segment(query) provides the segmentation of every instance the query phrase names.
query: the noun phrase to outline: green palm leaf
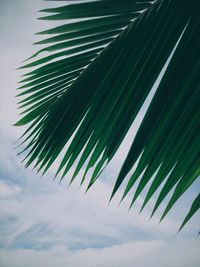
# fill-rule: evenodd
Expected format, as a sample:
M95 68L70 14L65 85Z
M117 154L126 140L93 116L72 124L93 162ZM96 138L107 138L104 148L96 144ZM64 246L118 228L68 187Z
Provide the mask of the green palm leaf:
M48 46L41 49L29 59L29 63L25 62L21 68L32 68L23 79L18 96L22 97L19 103L23 116L15 125L30 124L27 130L22 137L22 143L26 145L22 152L27 151L25 160L27 167L32 164L45 173L54 162L67 143L69 143L59 167L56 175L61 174L62 180L80 156L70 183L74 180L87 161L86 169L81 183L83 183L89 170L93 168L88 188L95 182L105 167L112 159L119 147L164 67L168 65L136 135L116 181L111 197L112 198L134 165L139 160L137 166L129 179L122 198L124 198L139 178L139 183L134 194L131 207L152 177L154 177L149 188L141 209L142 210L160 186L165 181L156 202L152 215L175 185L174 192L163 214L163 219L179 198L200 175L199 108L200 86L200 57L199 53L200 41L200 19L198 15L198 1L176 0L139 1L129 0L96 0L68 4L60 7L41 10L51 14L40 19L46 20L67 20L66 24L38 33L52 36L36 43ZM181 227L186 223L199 208L199 197L197 197ZM44 52L52 53L39 59L36 57Z

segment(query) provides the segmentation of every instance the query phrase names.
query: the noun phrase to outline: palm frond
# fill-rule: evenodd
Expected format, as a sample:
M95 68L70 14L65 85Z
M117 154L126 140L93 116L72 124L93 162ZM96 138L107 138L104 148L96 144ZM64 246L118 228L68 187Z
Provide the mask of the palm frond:
M20 108L25 108L22 119L18 121L16 125L30 124L22 142L28 143L24 150L27 150L26 167L32 164L45 173L56 159L70 139L74 135L72 140L61 162L56 175L61 174L61 180L66 175L79 156L80 158L71 179L73 181L88 160L82 182L83 183L89 170L94 167L88 187L89 189L115 154L150 92L166 62L170 61L152 100L121 169L112 193L112 198L136 162L140 158L136 168L129 179L122 199L126 196L137 180L140 179L131 203L131 207L154 175L141 209L142 210L160 186L165 181L158 197L152 215L175 185L174 192L163 214L162 219L186 190L200 176L199 109L200 85L200 57L199 53L200 41L200 19L198 15L198 1L174 0L140 1L128 0L101 0L74 3L59 7L42 10L51 14L40 19L47 20L69 20L67 24L38 33L54 35L37 43L49 46L41 49L29 59L31 63L25 63L22 68L35 68L26 74L18 96L24 97L20 102ZM182 228L199 207L198 196L181 227ZM38 59L34 58L44 52L53 52L49 55ZM79 20L71 23L70 19Z

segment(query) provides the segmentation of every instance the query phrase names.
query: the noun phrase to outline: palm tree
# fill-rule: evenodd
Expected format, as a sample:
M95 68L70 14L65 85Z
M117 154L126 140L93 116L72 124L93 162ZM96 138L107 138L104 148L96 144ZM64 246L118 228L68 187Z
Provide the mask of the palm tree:
M198 106L200 94L200 31L199 0L98 0L70 3L66 0L64 6L42 10L51 14L40 18L44 20L67 20L65 24L37 33L51 36L36 43L45 45L20 68L32 68L24 75L18 96L23 96L20 102L20 108L25 108L22 113L23 117L15 124L18 126L28 124L28 128L22 136L22 144L27 144L22 152L26 151L25 166L32 165L45 173L54 162L70 139L71 141L57 171L56 176L61 173L61 181L68 172L76 160L80 156L70 183L74 180L88 159L81 185L84 181L88 170L93 168L88 188L90 188L113 157L119 147L155 83L157 84L157 89L149 106L121 168L112 192L111 200L129 172L130 174L122 199L126 196L135 183L139 179L131 204L132 206L149 181L153 177L142 206L141 211L157 190L163 184L153 209L152 216L170 191L174 190L161 218L161 221L181 196L200 175L200 156L199 125L200 111ZM180 230L200 207L200 193L194 201L189 212L181 225ZM52 53L36 59L42 52ZM132 172L132 168L137 161L137 168ZM159 74L162 74L162 80L158 81Z

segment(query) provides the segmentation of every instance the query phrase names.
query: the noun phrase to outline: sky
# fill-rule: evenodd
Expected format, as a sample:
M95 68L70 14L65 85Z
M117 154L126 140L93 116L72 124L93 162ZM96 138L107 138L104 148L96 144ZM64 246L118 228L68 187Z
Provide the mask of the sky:
M50 27L50 23L36 20L38 15L37 10L55 5L55 3L41 0L0 0L0 104L0 132L1 142L0 159L1 163L0 180L0 267L7 267L65 267L119 267L123 266L130 267L196 267L200 266L200 239L196 237L199 230L200 215L198 212L178 235L177 231L191 202L196 194L198 183L194 185L176 205L163 222L159 224L161 209L150 221L149 218L154 201L153 199L146 208L139 216L139 208L143 199L142 194L133 209L128 211L131 196L130 194L119 207L120 191L108 207L108 202L114 181L120 166L145 110L140 113L117 154L110 165L89 192L85 194L85 188L80 188L78 180L68 189L68 177L61 183L57 180L53 180L56 168L55 164L43 178L30 169L25 170L21 162L22 158L16 155L15 143L24 129L11 126L19 119L15 98L17 85L23 73L16 69L23 61L38 49L31 44L39 39L34 33Z

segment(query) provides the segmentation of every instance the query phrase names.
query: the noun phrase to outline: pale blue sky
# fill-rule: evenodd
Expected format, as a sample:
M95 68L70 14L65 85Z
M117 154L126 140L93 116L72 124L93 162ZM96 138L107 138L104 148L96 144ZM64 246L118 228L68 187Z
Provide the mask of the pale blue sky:
M0 266L5 267L69 267L161 267L197 267L200 263L200 240L196 237L199 230L200 213L196 214L180 234L176 235L180 223L190 205L183 205L184 200L193 200L197 190L197 182L177 205L163 222L159 224L160 211L149 221L150 209L154 203L149 204L146 210L139 216L138 212L143 196L139 198L134 209L128 212L129 196L119 208L120 192L108 207L107 205L113 183L123 157L142 115L141 113L138 118L120 150L109 167L92 189L85 196L84 187L80 189L77 182L71 188L67 189L67 179L61 184L53 180L56 165L42 178L31 170L25 170L20 162L21 158L16 156L16 152L13 148L16 141L23 129L10 126L17 120L16 102L15 98L17 83L20 79L21 72L15 70L25 58L29 57L35 50L32 45L37 39L34 33L43 29L51 27L49 23L36 20L38 9L55 5L55 3L41 0L0 0L0 54L1 64L0 68L1 105L0 109L1 123L1 150L0 157L1 161L0 182L0 246L1 250L0 259Z

